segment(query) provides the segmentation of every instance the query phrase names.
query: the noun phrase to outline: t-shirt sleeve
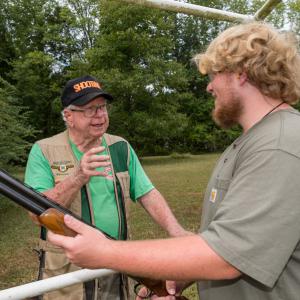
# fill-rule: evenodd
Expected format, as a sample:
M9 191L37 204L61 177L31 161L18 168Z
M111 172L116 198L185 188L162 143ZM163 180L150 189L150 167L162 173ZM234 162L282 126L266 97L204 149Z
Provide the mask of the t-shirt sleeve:
M130 147L130 160L129 164L130 186L130 196L132 200L136 201L141 197L151 191L154 187L141 165L141 164L135 152L131 146Z
M226 195L221 203L213 220L205 231L200 234L216 253L243 273L253 278L259 282L269 287L274 285L287 263L299 241L300 215L299 189L300 167L300 158L278 150L269 150L255 153L248 157L236 170Z
M34 144L29 154L29 155L26 167L25 176L25 183L33 188L39 192L43 192L50 189L54 187L54 179L52 175L51 167L50 167L49 163L44 156L38 144Z

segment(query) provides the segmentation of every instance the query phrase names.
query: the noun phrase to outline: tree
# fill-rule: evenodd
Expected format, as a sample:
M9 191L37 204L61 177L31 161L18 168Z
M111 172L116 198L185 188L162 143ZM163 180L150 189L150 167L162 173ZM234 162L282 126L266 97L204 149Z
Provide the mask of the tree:
M7 168L9 164L22 164L26 159L28 150L31 144L30 143L36 132L28 123L28 116L24 107L17 105L16 89L0 76L0 141L1 139L0 148L0 168Z
M16 54L15 50L13 46L13 43L11 35L9 33L7 26L7 20L8 20L6 11L5 6L0 6L0 41L1 39L0 48L0 73L2 77L7 78L8 74L11 69L10 62L11 61L16 58Z
M62 129L63 125L60 114L61 107L60 102L61 89L64 83L64 74L65 70L75 58L83 58L85 49L83 48L82 37L82 18L72 12L72 7L68 4L64 4L60 1L50 0L10 0L5 5L5 9L8 20L5 27L11 38L16 55L9 63L10 69L8 76L11 83L16 87L20 105L28 107L30 111L30 117L29 121L32 126L40 130L39 138L51 135ZM73 6L77 1L72 0Z
M55 78L55 74L52 74L53 64L53 58L50 56L38 51L33 51L25 55L24 58L18 60L13 63L14 68L12 76L15 81L16 93L21 105L29 108L30 124L40 130L41 134L38 137L48 136L56 132L59 125L62 127L63 123L59 114L59 99L60 87L58 87Z
M172 59L172 53L174 46L171 36L174 24L173 16L160 11L142 8L134 5L124 5L117 1L102 1L100 5L101 19L99 34L96 40L95 47L87 51L87 57L88 66L82 66L84 71L88 70L102 80L106 89L112 93L116 100L110 113L111 117L110 132L125 136L142 154L161 154L180 149L184 144L184 134L187 123L187 119L184 113L180 112L180 99L186 99L192 96L187 90L186 71L181 64ZM73 74L79 75L80 71L76 70Z

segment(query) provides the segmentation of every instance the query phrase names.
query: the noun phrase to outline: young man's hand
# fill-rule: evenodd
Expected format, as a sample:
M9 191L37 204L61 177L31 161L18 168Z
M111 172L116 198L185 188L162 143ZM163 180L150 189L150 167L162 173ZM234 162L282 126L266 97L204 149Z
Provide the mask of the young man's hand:
M56 234L52 232L48 232L48 239L51 243L64 249L66 255L71 262L77 265L85 268L94 269L103 267L100 260L101 255L111 241L110 241L98 230L91 227L68 215L65 215L64 219L65 225L77 233L76 237L69 237Z

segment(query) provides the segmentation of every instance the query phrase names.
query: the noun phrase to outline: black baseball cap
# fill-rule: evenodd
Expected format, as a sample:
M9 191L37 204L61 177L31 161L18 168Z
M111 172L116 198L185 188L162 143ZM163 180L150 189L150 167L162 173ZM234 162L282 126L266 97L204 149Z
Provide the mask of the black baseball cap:
M62 104L64 108L72 104L80 106L84 105L88 103L94 99L99 96L103 97L109 100L113 100L112 96L104 91L101 86L97 79L89 75L84 76L70 80L67 82L62 94L61 98Z

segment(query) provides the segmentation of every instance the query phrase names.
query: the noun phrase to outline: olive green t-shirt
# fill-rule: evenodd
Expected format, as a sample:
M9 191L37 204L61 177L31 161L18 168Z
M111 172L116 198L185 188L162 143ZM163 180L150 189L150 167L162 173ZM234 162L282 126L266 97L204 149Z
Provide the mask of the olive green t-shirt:
M291 109L276 112L264 118L238 139L225 151L219 160L208 185L203 206L200 234L212 249L243 274L240 278L233 280L226 280L199 282L198 287L201 300L300 300L300 295L300 153L300 115L298 111Z
M92 176L88 184L90 189L95 221L95 225L102 230L115 238L118 238L118 213L114 190L114 186L112 172L110 171L107 177L99 176ZM25 183L41 193L54 187L54 180L49 162L44 156L38 144L36 142L33 146L30 152L25 173ZM130 176L130 197L134 202L144 195L151 191L154 187L144 171L132 147L130 145L130 150L129 167L128 171ZM87 200L83 191L82 194L82 219L89 222L89 212ZM74 144L70 141L70 145L77 160L80 160L83 155ZM102 139L102 146L106 146L105 139ZM106 150L100 154L103 155L107 155ZM103 168L96 168L100 171L103 171Z

